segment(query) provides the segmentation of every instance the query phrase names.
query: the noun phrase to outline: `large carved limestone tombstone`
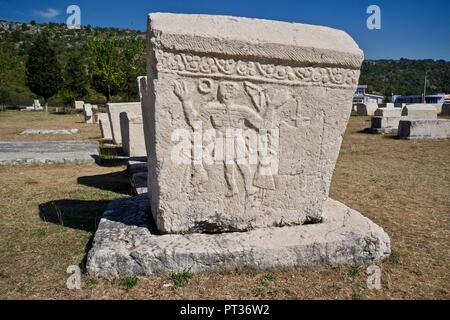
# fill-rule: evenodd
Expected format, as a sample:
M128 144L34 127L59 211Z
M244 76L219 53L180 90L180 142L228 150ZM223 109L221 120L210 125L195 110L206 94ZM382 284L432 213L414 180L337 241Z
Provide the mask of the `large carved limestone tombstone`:
M363 54L351 37L341 31L324 27L263 20L218 16L155 13L149 15L148 46L148 111L144 117L149 129L147 139L152 145L149 157L149 193L152 214L161 233L170 233L243 231L260 227L295 225L321 221L323 206L328 197L330 182L350 113L352 98L358 82Z
M346 126L363 56L361 51L351 38L343 32L325 27L242 18L218 16L165 14L156 13L149 16L148 45L148 76L139 78L143 124L148 164L148 200L146 195L114 200L108 206L100 222L87 258L86 269L92 274L110 277L125 275L146 275L179 271L206 272L248 268L263 270L301 266L320 267L341 264L375 263L390 254L390 238L382 229L356 211L328 197L330 182ZM137 193L144 192L138 181L145 173L133 178ZM148 218L149 203L153 219Z

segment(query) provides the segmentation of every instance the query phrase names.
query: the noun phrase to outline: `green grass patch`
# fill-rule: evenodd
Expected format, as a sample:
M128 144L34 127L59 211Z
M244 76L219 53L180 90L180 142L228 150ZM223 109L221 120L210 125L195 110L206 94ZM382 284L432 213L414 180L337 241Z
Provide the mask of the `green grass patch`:
M172 273L171 277L175 287L183 288L187 286L189 282L189 281L193 276L193 274L188 270L184 270L181 272L176 272Z

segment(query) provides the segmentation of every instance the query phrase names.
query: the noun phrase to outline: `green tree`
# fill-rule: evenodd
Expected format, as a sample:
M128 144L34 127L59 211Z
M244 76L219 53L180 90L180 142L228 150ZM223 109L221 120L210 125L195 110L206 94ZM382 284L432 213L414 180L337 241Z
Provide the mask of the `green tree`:
M121 69L124 75L124 81L122 89L126 96L129 102L133 97L138 97L138 90L137 77L145 74L145 45L143 39L128 39L122 44L123 48L121 53L122 61L121 65Z
M89 83L89 79L85 63L79 51L76 51L69 56L64 72L64 82L63 91L61 95L63 102L67 105L72 104L75 99L85 97L88 93Z
M45 104L45 111L48 112L48 99L57 93L62 86L62 74L61 67L58 61L55 51L52 47L46 34L39 34L31 46L28 54L28 58L26 64L26 85L33 93L44 98Z
M118 92L124 80L123 74L120 68L119 56L117 46L114 41L110 41L96 40L97 41L88 40L88 45L93 54L93 58L90 67L92 85L96 91L104 95L109 103L112 101L112 96Z

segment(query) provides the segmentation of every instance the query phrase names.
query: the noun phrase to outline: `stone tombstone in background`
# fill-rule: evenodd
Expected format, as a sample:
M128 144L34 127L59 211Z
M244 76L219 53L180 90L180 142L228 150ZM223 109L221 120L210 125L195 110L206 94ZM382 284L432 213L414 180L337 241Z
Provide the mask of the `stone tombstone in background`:
M101 134L103 139L108 140L112 140L112 136L110 124L109 117L107 113L97 113L97 118L99 123Z
M33 102L33 110L36 111L43 110L43 108L41 107L39 99L35 99Z
M84 105L84 101L74 101L74 104L75 110L83 110Z
M398 131L398 137L402 139L443 139L450 138L450 120L446 119L406 119L400 121Z
M217 16L155 13L149 15L147 83L144 119L148 146L149 196L152 214L161 233L175 233L244 231L262 227L299 225L321 221L324 204L328 197L331 179L351 110L349 106L357 86L363 54L355 42L344 32L326 27L244 18Z
M368 103L360 103L356 105L356 115L359 116L373 116L376 109L377 111L378 107L378 104L376 103L366 102Z
M142 116L127 112L121 112L120 115L120 124L122 141L122 145L123 151L127 156L132 157L146 157L146 152L144 135L143 126Z
M371 127L364 130L370 133L392 133L397 131L399 123L402 117L401 114L402 110L400 108L396 108L387 106L382 108L378 108L374 113L374 116L371 117Z
M408 118L408 120L413 119L437 119L437 116L438 112L435 106L434 105L426 104L409 104L404 107L403 107L401 115Z
M84 104L84 113L85 123L89 123L90 124L94 123L93 110L93 109L91 104Z
M141 102L126 102L124 103L107 103L107 111L109 116L110 124L112 135L113 142L116 144L121 144L122 142L120 124L120 113L125 112L129 112L137 115L141 115L142 111L141 110Z

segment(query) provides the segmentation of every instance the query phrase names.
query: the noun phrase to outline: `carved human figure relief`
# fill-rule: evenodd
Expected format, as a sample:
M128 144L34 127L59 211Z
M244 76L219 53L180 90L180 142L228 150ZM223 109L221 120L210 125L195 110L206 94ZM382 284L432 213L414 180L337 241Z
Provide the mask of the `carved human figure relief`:
M248 124L253 129L257 130L262 126L264 121L260 115L249 107L244 105L239 105L235 101L239 88L238 84L228 81L223 81L218 84L217 95L215 100L197 107L193 105L192 98L192 89L188 88L187 82L183 81L175 81L174 86L174 92L181 102L185 118L188 125L195 131L195 122L203 122L210 123L216 131L216 144L214 152L216 160L221 158L224 168L224 175L228 188L228 192L225 196L232 197L237 195L239 191L236 181L236 173L239 172L244 180L244 185L247 196L254 194L257 190L253 185L253 173L251 168L245 158L248 154L247 146L243 134L243 130L247 129ZM198 185L207 181L207 175L203 164L192 156L192 159L198 164L193 166L193 184ZM203 93L209 93L214 86L212 82L203 78L199 85L199 91Z

